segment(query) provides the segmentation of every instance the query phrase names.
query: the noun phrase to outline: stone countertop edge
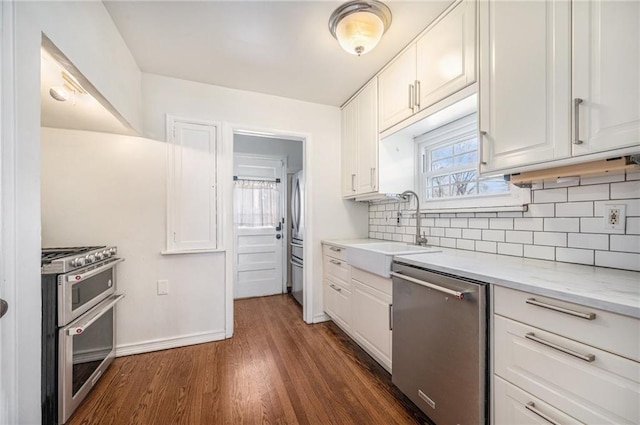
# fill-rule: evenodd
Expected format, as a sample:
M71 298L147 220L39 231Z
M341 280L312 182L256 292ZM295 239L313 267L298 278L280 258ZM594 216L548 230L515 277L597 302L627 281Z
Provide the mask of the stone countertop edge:
M537 295L546 296L640 319L640 272L524 258L443 248L441 253L401 255L393 257L405 263L513 289L530 292Z
M362 238L355 238L353 239L334 239L322 240L321 243L347 249L351 245L359 245L369 243L395 243L407 245L404 242L392 241L378 239Z

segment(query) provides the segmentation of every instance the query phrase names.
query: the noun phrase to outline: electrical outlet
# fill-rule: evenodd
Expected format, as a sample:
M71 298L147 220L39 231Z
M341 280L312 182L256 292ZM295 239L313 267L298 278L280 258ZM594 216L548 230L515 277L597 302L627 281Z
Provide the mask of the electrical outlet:
M620 230L624 231L625 227L626 217L626 204L606 204L604 214L604 228L610 230Z
M167 295L168 293L168 280L158 280L157 283L157 294L160 295Z

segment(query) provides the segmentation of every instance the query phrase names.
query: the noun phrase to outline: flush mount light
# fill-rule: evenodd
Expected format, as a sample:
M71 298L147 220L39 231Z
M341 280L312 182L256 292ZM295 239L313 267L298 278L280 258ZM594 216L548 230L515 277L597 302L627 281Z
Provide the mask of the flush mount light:
M367 53L375 47L391 24L391 10L383 3L376 0L355 0L344 3L333 12L329 20L329 29L331 33L338 41L346 52L359 56Z
M75 95L78 94L82 95L87 93L77 81L70 75L66 72L62 70L61 75L63 82L63 86L54 86L50 88L49 93L55 100L63 102L68 100L71 92L74 97L74 106L75 104Z

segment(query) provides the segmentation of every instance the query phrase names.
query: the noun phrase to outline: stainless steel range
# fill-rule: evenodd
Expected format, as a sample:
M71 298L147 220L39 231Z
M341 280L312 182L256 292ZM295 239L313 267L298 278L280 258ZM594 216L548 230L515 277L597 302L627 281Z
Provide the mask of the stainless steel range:
M42 424L64 424L115 358L115 306L125 295L116 293L116 265L125 260L115 257L118 248L105 246L84 247L43 248L41 261L42 275Z

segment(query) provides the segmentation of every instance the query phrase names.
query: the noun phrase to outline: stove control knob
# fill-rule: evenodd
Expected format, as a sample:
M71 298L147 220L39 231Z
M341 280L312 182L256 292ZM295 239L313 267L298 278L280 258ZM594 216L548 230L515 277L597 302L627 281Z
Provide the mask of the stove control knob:
M117 253L117 248L115 247L111 247L113 248L110 248L111 255L116 255Z
M97 261L102 260L104 258L104 254L101 252L99 252L95 254L95 257Z
M85 263L85 258L81 257L79 257L72 260L71 265L74 267L80 267L84 265Z
M102 251L103 258L107 258L111 257L111 253L110 250L106 249Z
M93 263L95 260L95 256L93 254L89 254L85 256L86 263L89 264Z

